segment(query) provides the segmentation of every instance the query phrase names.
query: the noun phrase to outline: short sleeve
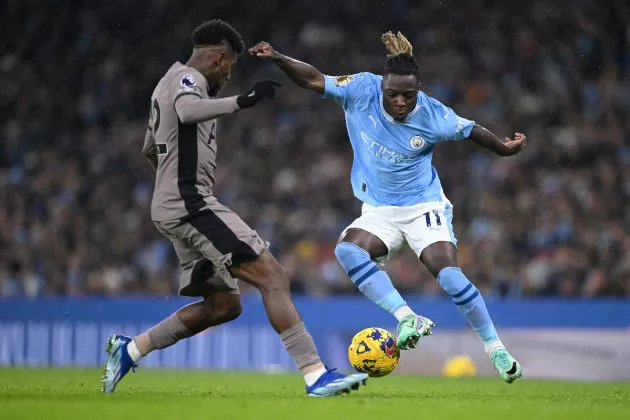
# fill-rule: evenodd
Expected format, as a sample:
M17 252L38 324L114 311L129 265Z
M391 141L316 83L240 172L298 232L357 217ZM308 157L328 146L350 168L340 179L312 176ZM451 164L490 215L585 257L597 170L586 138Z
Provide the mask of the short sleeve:
M352 101L362 93L362 86L366 79L365 73L357 73L359 74L334 76L325 75L325 85L323 97L328 99L332 99L345 109L347 108Z
M204 97L203 93L206 88L206 80L201 76L188 71L183 71L174 76L173 82L174 102L180 97L186 95L194 95L200 98Z
M436 139L439 142L454 141L460 141L468 138L476 122L459 116L450 108L433 98L429 98L429 102L431 109L431 114L437 131Z

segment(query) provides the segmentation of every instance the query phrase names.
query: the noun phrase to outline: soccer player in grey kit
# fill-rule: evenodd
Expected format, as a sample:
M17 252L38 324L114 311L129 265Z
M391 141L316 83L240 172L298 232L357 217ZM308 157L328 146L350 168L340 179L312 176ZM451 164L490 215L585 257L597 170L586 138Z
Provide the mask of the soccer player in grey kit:
M171 241L181 264L180 295L203 299L182 308L145 332L133 338L117 334L110 337L107 343L108 356L102 380L104 392L113 392L117 384L142 358L153 350L165 348L215 325L231 321L239 316L241 309L237 278L253 285L260 291L270 322L305 378L307 396L333 396L356 389L368 379L366 374L343 375L324 366L320 359L315 345L291 299L288 274L267 249L267 244L232 211L218 202L212 191L216 162L218 117L254 106L263 98L273 98L279 83L270 80L258 81L244 94L225 98L213 98L230 78L231 70L244 46L241 36L233 27L221 20L212 20L199 25L192 34L193 52L186 64L174 63L159 82L152 95L150 120L142 151L157 172L150 216L158 230Z

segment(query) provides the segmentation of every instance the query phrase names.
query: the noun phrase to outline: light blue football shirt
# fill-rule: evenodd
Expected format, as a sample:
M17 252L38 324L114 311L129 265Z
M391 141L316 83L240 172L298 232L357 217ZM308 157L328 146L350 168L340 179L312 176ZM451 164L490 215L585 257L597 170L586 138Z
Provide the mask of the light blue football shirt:
M417 106L402 122L397 122L383 109L381 85L382 76L369 73L360 73L346 76L325 76L325 98L334 99L344 110L348 134L354 151L354 159L351 176L351 181L355 196L361 201L376 206L409 206L421 203L444 200L442 187L436 171L432 164L432 154L434 146L440 142L464 140L468 137L475 123L456 115L454 111L433 98L419 91Z

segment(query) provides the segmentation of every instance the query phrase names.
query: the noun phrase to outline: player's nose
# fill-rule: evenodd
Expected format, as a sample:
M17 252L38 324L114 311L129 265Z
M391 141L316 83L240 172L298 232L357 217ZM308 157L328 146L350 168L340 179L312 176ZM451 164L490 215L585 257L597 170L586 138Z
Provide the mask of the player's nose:
M398 108L404 108L406 104L404 98L400 97L395 97L393 101L394 106Z

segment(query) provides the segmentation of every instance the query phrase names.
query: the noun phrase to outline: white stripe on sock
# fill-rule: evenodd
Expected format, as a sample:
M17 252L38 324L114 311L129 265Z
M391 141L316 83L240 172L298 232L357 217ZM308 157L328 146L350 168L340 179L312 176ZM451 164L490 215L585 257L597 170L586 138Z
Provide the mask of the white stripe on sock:
M489 354L493 351L501 348L505 348L505 347L501 341L501 340L497 338L497 339L489 343L484 343L486 353Z

